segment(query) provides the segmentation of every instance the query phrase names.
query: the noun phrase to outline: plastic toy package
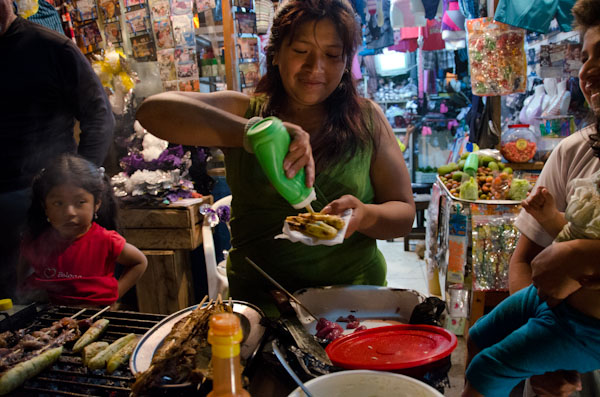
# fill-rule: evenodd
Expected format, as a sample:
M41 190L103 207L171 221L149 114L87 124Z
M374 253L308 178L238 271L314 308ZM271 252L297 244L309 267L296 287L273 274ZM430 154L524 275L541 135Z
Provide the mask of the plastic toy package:
M480 96L491 96L504 95L526 91L527 63L524 46L525 30L494 21L492 17L467 20L468 42L468 49L472 89L473 94Z
M473 290L508 290L508 270L510 258L516 246L519 234L518 230L514 225L515 214L510 213L501 215L472 215L473 235L472 257L473 275Z

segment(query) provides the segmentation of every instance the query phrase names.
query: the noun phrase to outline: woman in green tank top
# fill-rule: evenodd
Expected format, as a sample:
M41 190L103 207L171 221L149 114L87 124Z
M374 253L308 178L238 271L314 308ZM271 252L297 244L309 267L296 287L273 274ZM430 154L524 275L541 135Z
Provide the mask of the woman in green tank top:
M152 133L171 142L202 146L217 146L224 149L228 183L232 192L232 247L228 260L229 293L233 298L253 302L263 308L268 315L277 315L268 292L274 288L244 261L244 257L249 257L290 291L308 287L350 284L385 285L386 267L384 258L377 248L375 239L389 239L405 235L411 231L415 211L409 175L394 134L381 109L370 100L359 97L350 71L353 57L360 39L360 30L348 0L289 0L278 12L273 22L267 53L267 71L260 81L253 97L232 90L208 94L172 92L155 95L145 100L137 114L138 121ZM253 154L244 149L245 129L249 118L272 115L282 119L293 140L283 166L289 178L305 167L306 185L315 187L317 198L312 207L318 212L340 214L350 207L353 211L344 242L334 246L308 246L274 238L281 230L285 217L298 213L271 186Z

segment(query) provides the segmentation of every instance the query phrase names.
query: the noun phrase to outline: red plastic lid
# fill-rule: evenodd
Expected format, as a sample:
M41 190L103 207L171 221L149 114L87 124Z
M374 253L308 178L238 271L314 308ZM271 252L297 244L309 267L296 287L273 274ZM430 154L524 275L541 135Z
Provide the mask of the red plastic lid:
M416 367L431 363L442 359L450 355L457 345L457 339L454 334L442 328L428 325L414 325L400 324L369 329L348 335L335 340L326 347L326 352L334 364L343 368L352 369L361 369L384 370L390 371Z
M528 124L515 124L511 125L508 125L508 128L528 128L531 126Z

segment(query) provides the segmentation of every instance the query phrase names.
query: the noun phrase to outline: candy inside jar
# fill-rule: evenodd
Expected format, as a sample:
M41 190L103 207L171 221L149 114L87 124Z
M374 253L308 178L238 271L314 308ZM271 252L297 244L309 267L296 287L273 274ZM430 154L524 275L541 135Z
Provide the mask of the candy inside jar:
M537 142L535 134L529 129L529 125L525 124L518 124L516 125L509 125L507 130L502 134L501 147L501 153L507 161L515 163L521 163L530 161L535 155L537 148Z

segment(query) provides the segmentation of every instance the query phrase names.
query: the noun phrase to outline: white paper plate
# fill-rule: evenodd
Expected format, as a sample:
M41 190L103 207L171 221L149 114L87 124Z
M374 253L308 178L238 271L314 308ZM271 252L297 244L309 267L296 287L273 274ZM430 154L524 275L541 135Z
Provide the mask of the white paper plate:
M164 319L146 332L139 341L131 355L130 362L130 370L134 375L149 368L154 354L177 321L189 315L198 305L194 305L172 314ZM259 322L265 316L259 308L247 302L233 300L233 312L239 315L241 322L244 338L241 344L240 355L242 359L247 361L253 358L259 348L266 329ZM181 384L166 385L163 387L178 387L190 385L189 383Z

